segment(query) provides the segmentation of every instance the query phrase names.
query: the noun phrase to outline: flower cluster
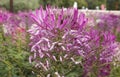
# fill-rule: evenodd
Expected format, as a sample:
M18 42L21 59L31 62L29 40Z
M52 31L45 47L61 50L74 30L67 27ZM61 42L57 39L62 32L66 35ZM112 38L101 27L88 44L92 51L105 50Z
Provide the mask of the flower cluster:
M113 62L113 58L114 58L116 52L115 50L117 46L117 44L115 42L115 36L108 32L101 32L92 30L90 33L91 37L91 39L89 43L90 49L84 53L86 53L86 54L84 58L84 63L83 61L84 65L84 75L85 77L90 76L90 75L94 77L94 76L97 77L105 77L110 75L111 67L110 69L111 65L109 65Z
M58 76L64 76L66 77L73 69L74 71L76 67L77 68L79 69L76 71L81 71L82 68L84 70L81 75L79 74L81 73L77 73L76 77L81 76L86 77L92 76L101 77L108 76L110 72L110 63L111 63L115 53L115 47L116 49L115 40L115 36L108 32L100 32L96 30L92 29L91 30L87 30L85 26L88 20L83 13L79 13L77 9L57 10L59 9L46 8L46 10L44 10L41 6L40 10L38 10L34 13L36 14L31 14L31 16L34 21L34 23L28 31L30 33L30 37L31 43L30 42L31 51L32 55L29 58L30 63L33 62L35 62L35 67L40 69L41 73L45 73L43 74L39 74L42 76L52 76L57 73Z
M0 10L0 24L5 22L5 20L6 22L9 15L9 13L7 12L3 12L5 11Z
M27 32L26 31L29 26L28 25L32 24L32 21L29 16L29 11L28 13L26 12L20 12L16 14L5 11L6 12L2 12L0 13L0 17L2 24L1 26L3 30L3 34L7 37L9 36L14 43L18 40L19 40L23 43L24 42L25 43L28 38L26 40L26 36Z
M120 24L120 16L112 14L103 14L99 15L99 20L100 20L98 24L98 27L103 31L108 31L112 32L118 29L116 28L119 28Z
M31 45L31 52L35 53L34 54L33 56L30 56L30 63L31 61L31 60L36 62L36 66L41 66L45 69L43 70L49 70L53 69L50 67L53 66L50 62L56 61L56 64L58 60L59 61L63 63L67 63L69 62L71 64L72 61L74 64L78 64L81 62L76 62L73 57L75 57L72 55L81 55L80 52L80 45L82 45L82 42L87 41L87 38L89 38L86 33L82 30L84 26L86 23L87 19L86 19L84 14L80 14L79 15L78 10L73 10L69 9L65 11L63 9L58 12L56 9L52 9L48 8L45 10L41 9L36 11L36 14L31 14L31 17L34 19L35 23L36 24L33 24L29 30L29 32L31 36L30 38L31 40L30 47ZM56 71L53 72L58 72L58 67ZM44 61L46 57L47 57L46 61ZM84 36L85 34L86 34L86 36ZM68 61L70 60L70 62ZM68 14L70 15L67 15Z

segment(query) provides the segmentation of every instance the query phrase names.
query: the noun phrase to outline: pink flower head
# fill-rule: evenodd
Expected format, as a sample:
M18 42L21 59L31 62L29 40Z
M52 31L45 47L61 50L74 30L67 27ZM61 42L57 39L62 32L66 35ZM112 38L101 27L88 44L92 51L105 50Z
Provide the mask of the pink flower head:
M82 77L85 77L90 72L94 70L94 67L92 67L96 61L96 64L102 65L104 62L105 64L111 62L112 59L114 54L114 50L116 46L114 45L115 43L115 37L110 33L104 32L100 32L92 29L91 31L87 30L85 26L87 22L87 19L83 13L79 13L77 9L66 9L68 10L47 8L46 9L45 11L41 6L40 10L35 11L35 13L30 15L34 21L34 23L28 31L30 33L30 37L31 43L30 41L31 51L33 54L30 62L32 61L45 70L49 70L52 65L51 63L54 61L55 62L59 61L63 63L65 63L66 59L68 59L76 64L83 64L84 72L86 75ZM105 71L103 68L104 67L106 68L110 66L108 65L101 67L102 68L97 70L99 70L99 73L96 75L98 76L104 74L106 71L107 75L109 73L109 69ZM77 60L73 59L77 57L81 57L83 58L82 61L75 61ZM46 61L43 61L47 59L47 63L46 65ZM64 56L67 55L66 57Z
M54 51L52 50L56 48L56 45L59 45L61 50L70 51L66 49L68 48L68 46L70 41L75 40L75 36L77 38L79 37L76 35L80 35L81 31L82 33L82 28L83 28L87 21L87 19L84 14L79 14L77 9L74 9L70 10L70 14L68 13L69 11L69 9L64 11L63 9L61 10L54 9L50 8L48 8L45 10L42 9L44 8L40 8L40 10L38 10L34 13L36 14L31 14L31 16L35 22L35 25L32 26L30 30L29 28L29 32L31 35L31 40L32 40L30 44L32 46L31 50L34 51L42 50L40 51L44 52L51 51ZM68 15L66 14L67 12L68 14Z

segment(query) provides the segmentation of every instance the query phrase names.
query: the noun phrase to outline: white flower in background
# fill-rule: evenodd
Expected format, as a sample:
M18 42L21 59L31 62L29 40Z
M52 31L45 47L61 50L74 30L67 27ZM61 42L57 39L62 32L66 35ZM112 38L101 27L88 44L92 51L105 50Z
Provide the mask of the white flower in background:
M76 10L77 8L77 2L74 2L73 8L74 7Z

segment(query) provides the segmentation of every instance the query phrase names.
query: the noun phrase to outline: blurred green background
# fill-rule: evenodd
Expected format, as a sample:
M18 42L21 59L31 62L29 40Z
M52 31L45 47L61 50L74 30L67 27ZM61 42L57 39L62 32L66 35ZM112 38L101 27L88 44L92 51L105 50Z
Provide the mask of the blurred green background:
M20 10L31 10L29 9L33 10L40 7L42 4L45 8L46 5L49 5L59 7L72 7L75 1L78 3L78 8L81 9L82 7L83 6L88 8L89 9L95 9L97 5L98 6L100 7L102 3L103 4L107 7L107 10L120 10L120 0L13 0L13 4L14 12L16 12ZM0 0L0 7L2 7L3 9L3 7L7 9L8 11L10 8L10 2L9 1L11 0Z

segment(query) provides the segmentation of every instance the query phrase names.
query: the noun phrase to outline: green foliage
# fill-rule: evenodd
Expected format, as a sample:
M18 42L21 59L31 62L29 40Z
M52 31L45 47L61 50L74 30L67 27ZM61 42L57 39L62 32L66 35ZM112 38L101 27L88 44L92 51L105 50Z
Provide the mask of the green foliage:
M4 35L2 29L1 24L0 26L0 77L34 77L36 76L32 74L32 70L33 70L32 66L28 61L29 52L29 48L27 46L29 45L23 44L21 43L21 39L16 39L18 40L14 41L11 39L12 37ZM14 43L15 42L17 43Z
M50 5L60 7L72 7L75 1L78 3L78 8L81 8L83 6L87 6L87 4L85 0L68 0L70 1L62 0L39 0L39 3L43 5L45 8L46 5Z
M93 0L86 0L88 4L88 8L91 9L95 9L96 6L100 6L102 4L106 4L106 0L94 0L94 3Z
M117 37L117 41L119 41L120 43L120 34L118 32Z
M110 10L120 10L120 0L107 0L107 9Z
M95 1L91 0L72 0L66 1L68 0L13 0L14 2L14 12L16 12L20 10L23 10L21 11L26 10L32 9L33 10L39 8L41 5L44 6L45 9L46 5L49 5L57 7L72 7L75 1L78 3L78 8L82 8L82 6L88 7L90 9L95 9L96 6L99 6L100 8L101 4L105 4L106 5L108 10L114 9L112 10L116 9L116 4L117 2L118 6L117 10L120 9L119 5L120 7L120 0L93 0ZM9 10L10 9L9 4L9 0L1 0L0 7L4 7Z
M20 11L21 9L21 11L26 10L32 9L33 10L40 7L39 6L38 0L13 0L13 6L14 12ZM0 2L0 6L3 7L5 7L8 11L10 9L10 5L9 0L1 0Z
M113 65L110 77L120 77L120 62L119 61L115 63L117 64L115 65Z
M15 7L14 7L14 12L17 12L18 11L21 10L21 11L24 11L24 10L29 10L29 7L27 7L27 5L25 5L25 3L16 3L16 4L14 4ZM18 10L18 9L20 9Z

